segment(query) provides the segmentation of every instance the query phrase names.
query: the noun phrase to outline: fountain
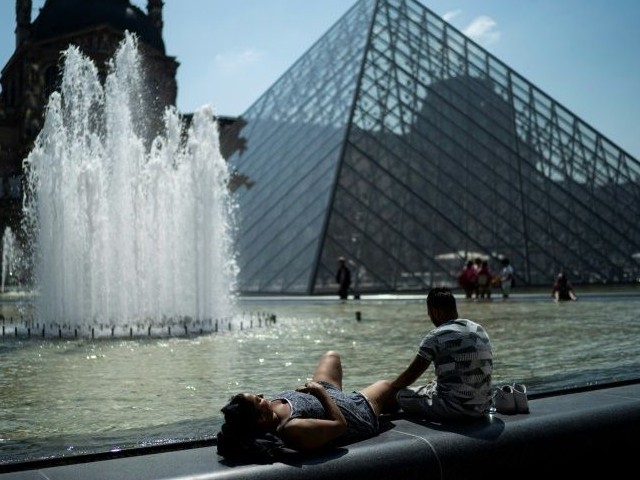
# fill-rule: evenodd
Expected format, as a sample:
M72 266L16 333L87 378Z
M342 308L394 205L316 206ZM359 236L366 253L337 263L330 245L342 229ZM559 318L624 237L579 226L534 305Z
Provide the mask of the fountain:
M229 173L219 150L217 126L211 108L204 107L195 112L189 128L173 107L164 112L164 132L149 140L145 132L151 130L145 114L145 82L136 37L128 32L108 65L109 73L102 83L95 65L74 45L63 53L64 67L60 90L50 95L44 126L24 164L28 179L23 208L25 236L32 240L29 246L37 294L34 315L40 332L58 337L73 329L74 335L111 335L159 332L184 331L196 327L200 332L218 329L217 320L229 319L234 314L237 267L232 240L234 206L227 189Z

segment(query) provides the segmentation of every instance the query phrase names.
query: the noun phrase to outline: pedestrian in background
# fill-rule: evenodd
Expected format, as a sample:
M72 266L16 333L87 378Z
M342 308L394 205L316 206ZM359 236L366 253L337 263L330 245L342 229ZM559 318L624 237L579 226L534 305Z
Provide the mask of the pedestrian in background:
M476 300L490 300L491 298L493 275L489 268L489 264L487 260L482 260L480 269L477 273L476 280Z
M502 267L500 273L500 285L502 293L503 301L509 298L510 293L513 286L514 278L514 270L510 263L509 259L505 257L501 261Z
M458 282L461 287L465 293L465 298L470 299L472 298L474 293L476 280L476 270L474 267L473 261L468 260L466 264L462 269L459 274L458 278Z
M336 275L335 279L338 284L338 295L341 300L346 300L348 297L348 293L350 288L351 282L351 274L350 270L346 264L346 259L343 257L339 257L339 266Z
M577 300L575 293L571 284L568 280L564 272L560 272L557 277L552 289L552 296L555 302L562 301L573 301Z

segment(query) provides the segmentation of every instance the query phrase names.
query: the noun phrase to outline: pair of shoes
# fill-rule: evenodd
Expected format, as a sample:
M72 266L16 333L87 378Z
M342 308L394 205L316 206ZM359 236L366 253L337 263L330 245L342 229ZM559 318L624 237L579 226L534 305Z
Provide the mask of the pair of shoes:
M528 401L526 391L526 386L523 384L515 383L512 385L504 385L500 387L494 392L493 399L493 407L498 413L505 414L529 413Z
M517 412L514 393L513 387L510 385L503 385L497 389L494 393L493 398L493 406L495 410L499 413L504 414L516 414Z
M517 413L529 413L529 408L527 395L526 391L526 387L524 384L514 383L513 385L513 389L516 406Z

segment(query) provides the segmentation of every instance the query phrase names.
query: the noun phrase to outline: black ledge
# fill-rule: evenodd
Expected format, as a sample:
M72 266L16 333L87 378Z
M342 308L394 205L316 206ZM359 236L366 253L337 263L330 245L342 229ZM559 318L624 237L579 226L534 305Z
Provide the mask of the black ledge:
M557 394L533 396L529 399L530 413L513 415L492 414L488 420L472 424L441 425L399 415L383 418L384 430L379 436L327 452L312 455L292 454L281 461L270 465L232 465L217 455L215 445L199 443L177 450L143 450L115 458L88 457L66 464L37 463L19 466L16 470L0 474L0 480L171 480L258 479L262 480L313 479L467 479L488 478L500 480L566 475L570 478L612 477L624 473L635 476L640 465L640 380L561 392Z

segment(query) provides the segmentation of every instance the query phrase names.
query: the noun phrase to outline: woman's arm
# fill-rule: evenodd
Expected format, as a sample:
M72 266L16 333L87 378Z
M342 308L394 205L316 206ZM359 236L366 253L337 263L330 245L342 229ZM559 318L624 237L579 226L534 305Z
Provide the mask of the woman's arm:
M295 418L286 423L279 433L283 440L292 447L303 450L315 449L323 446L329 442L342 436L347 430L347 423L345 418L338 406L323 387L317 382L312 381L305 384L304 387L297 389L297 391L314 395L321 403L327 414L328 419L311 419Z

